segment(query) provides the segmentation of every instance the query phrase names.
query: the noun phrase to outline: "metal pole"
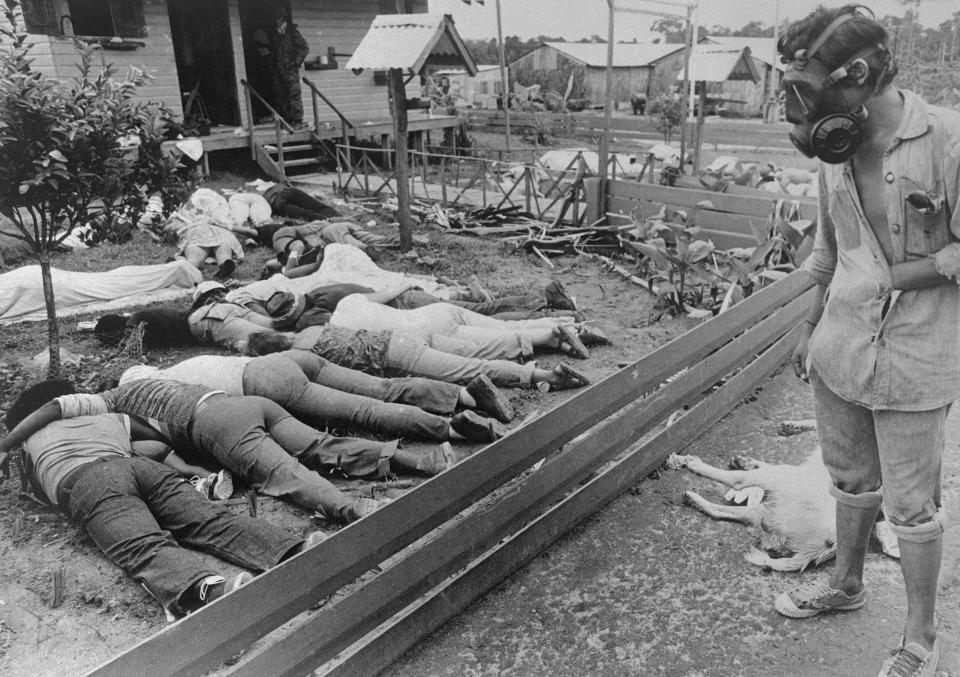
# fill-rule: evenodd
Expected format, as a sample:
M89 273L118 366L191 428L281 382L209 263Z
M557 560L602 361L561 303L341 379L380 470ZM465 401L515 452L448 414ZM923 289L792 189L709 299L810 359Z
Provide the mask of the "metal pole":
M500 0L496 0L496 11L499 52L499 63L501 80L503 107L505 118L505 144L506 150L510 151L510 103L509 84L506 71L505 49L503 36Z
M698 32L697 23L697 12L698 6L694 3L688 7L688 20L690 23L690 31L691 35L690 40L691 49L695 49L697 42L697 36ZM690 117L691 122L695 120L695 103L697 95L695 91L695 87L691 87L688 93L685 89L685 94L688 98L689 105L687 110Z
M598 160L598 173L599 177L598 196L598 212L592 217L596 220L603 218L606 210L605 206L607 190L609 149L609 140L612 112L614 104L613 77L614 31L614 21L615 13L614 0L607 0L609 8L607 59L605 74L605 96L603 126L599 147Z
M682 175L684 173L685 159L688 104L687 92L690 87L689 71L691 54L693 48L692 31L693 25L692 21L693 5L687 5L687 38L685 48L684 63L683 92L680 98L681 104L681 136L679 162L679 170Z

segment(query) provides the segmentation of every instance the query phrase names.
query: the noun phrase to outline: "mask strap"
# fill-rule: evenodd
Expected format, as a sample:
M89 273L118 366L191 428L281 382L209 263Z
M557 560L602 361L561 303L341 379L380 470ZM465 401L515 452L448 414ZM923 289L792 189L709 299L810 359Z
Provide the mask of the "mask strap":
M834 31L841 25L855 16L851 13L845 13L834 19L818 37L809 48L805 49L805 58L808 60L814 57L816 53L825 43Z
M875 45L863 50L851 57L841 66L824 78L822 86L826 88L835 84L847 76L849 68L858 60L864 59L876 52L885 48L881 45Z

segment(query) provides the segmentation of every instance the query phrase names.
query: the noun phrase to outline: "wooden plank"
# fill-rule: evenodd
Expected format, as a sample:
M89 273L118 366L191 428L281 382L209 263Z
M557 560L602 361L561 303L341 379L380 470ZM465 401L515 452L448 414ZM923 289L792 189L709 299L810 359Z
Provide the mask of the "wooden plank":
M484 554L459 575L438 586L429 595L353 646L336 660L320 667L314 674L341 677L376 674L471 603L540 553L562 535L655 470L670 454L680 451L727 414L788 358L798 337L794 329L712 395L689 411L678 423L666 429L585 484L508 540Z
M699 209L695 222L698 227L718 232L736 234L749 236L751 242L755 245L756 241L753 235L754 231L753 224L759 229L763 230L767 221L767 217L757 217L713 211L708 209ZM628 216L633 209L639 206L642 214L647 215L657 213L661 207L661 203L631 200L620 197L611 197L608 201L608 211L620 213ZM693 214L690 208L685 207L689 214Z
M632 401L647 394L682 367L704 357L813 284L809 276L796 273L762 290L723 314L691 330L502 439L494 443L369 516L335 533L325 547L312 549L261 575L244 587L164 629L92 671L96 676L142 674L199 675L213 667L403 548L528 467L547 450L556 449Z
M351 642L385 620L465 564L477 552L485 550L508 535L561 492L576 483L651 430L673 411L698 401L711 386L794 327L808 311L814 292L808 291L672 381L645 400L634 402L574 441L541 468L509 488L495 504L468 515L453 526L328 609L311 617L306 623L227 672L230 677L257 677L263 674L307 674L316 665L335 656Z
M624 181L611 181L610 186L610 196L615 197L656 202L682 208L693 208L697 203L707 200L713 204L712 210L756 217L769 217L776 202L780 199L799 202L801 217L814 220L817 216L817 198L791 196L784 193L771 193L742 187L744 194L734 194L684 188L677 188Z

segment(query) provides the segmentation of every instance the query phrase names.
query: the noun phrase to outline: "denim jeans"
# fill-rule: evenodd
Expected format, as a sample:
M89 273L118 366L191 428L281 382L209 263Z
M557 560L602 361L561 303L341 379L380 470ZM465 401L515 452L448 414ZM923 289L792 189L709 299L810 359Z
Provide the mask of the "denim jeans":
M169 468L150 459L131 457L94 462L78 470L65 507L70 517L78 521L109 559L143 585L166 608L175 607L180 596L204 577L219 573L209 569L202 560L184 547L191 547L255 572L266 570L278 563L304 540L267 522L236 514L219 504L207 500Z
M297 363L310 381L346 393L363 396L389 403L407 404L435 414L448 415L454 414L459 404L460 386L432 379L416 377L382 378L335 364L311 352L303 350L291 350L278 354Z
M316 430L297 420L279 405L261 397L238 397L212 396L197 407L192 420L193 445L211 456L223 466L242 477L257 490L266 495L286 499L304 508L320 511L331 517L351 503L349 498L314 470L360 476L371 474L388 463L397 449L397 441L379 442L358 438L339 438Z
M274 354L251 360L244 369L243 378L244 394L264 397L277 403L300 419L312 425L342 427L372 431L381 435L408 437L445 442L449 437L449 420L407 404L388 403L372 398L340 391L312 382L296 361L282 355Z
M403 309L413 309L437 303L446 303L460 307L485 316L496 316L500 319L525 319L539 317L547 308L546 301L541 297L534 295L518 295L501 297L489 302L477 302L442 299L422 290L408 290L401 294L388 304L394 308ZM508 318L503 314L509 314Z
M884 512L892 524L901 527L913 527L934 520L941 505L941 459L945 441L945 421L951 405L927 411L871 410L840 397L829 388L815 371L811 369L810 380L814 395L815 410L824 462L837 489L850 494L858 494L881 489Z
M388 373L409 374L456 383L464 383L481 374L486 374L495 384L509 387L530 386L535 367L501 359L483 359L479 357L454 354L443 350L456 348L466 353L483 352L483 346L462 341L451 337L433 336L426 338L417 334L393 332L385 357L384 367Z

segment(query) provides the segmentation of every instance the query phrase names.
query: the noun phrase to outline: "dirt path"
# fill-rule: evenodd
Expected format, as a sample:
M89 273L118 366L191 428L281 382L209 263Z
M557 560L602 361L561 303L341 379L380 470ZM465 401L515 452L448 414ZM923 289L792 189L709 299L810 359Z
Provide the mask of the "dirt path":
M867 559L866 577L871 596L861 612L801 621L782 619L772 608L772 599L799 575L764 572L741 558L753 540L747 529L737 524L714 522L680 503L682 492L691 487L719 501L723 489L689 473L669 471L641 483L586 522L435 635L412 650L384 674L394 677L410 675L571 675L735 675L872 676L898 640L905 602L898 564L873 547ZM816 441L815 432L784 438L775 433L780 420L812 417L812 403L804 385L790 375L780 375L769 381L755 401L742 406L688 450L721 467L736 453L776 461L799 462ZM940 631L943 641L940 677L960 675L960 528L960 415L950 417L943 497L950 517L938 598Z

